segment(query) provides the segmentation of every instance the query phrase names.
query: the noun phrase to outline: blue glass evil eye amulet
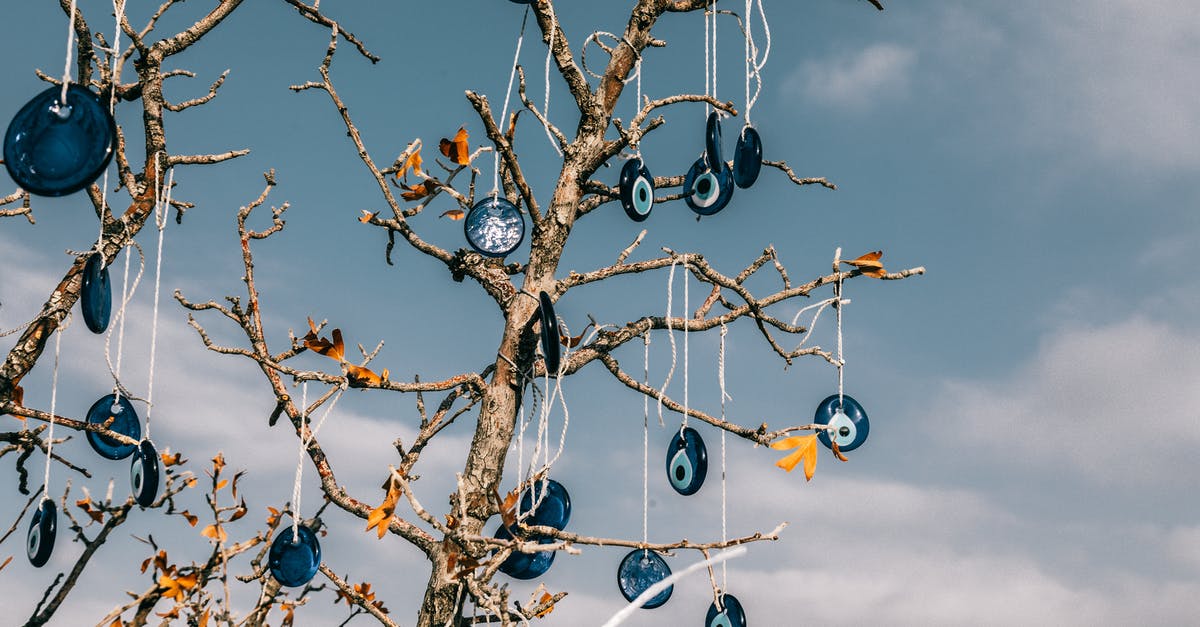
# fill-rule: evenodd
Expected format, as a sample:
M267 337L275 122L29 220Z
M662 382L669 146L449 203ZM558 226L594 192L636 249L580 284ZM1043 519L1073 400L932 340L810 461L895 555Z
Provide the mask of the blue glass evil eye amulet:
M716 170L710 169L704 157L700 157L691 167L685 176L683 190L686 195L685 202L692 211L702 216L713 215L727 206L733 194L734 186L730 169L722 162Z
M85 264L82 276L82 284L80 296L80 307L86 325L93 333L100 334L106 330L109 323L111 310L111 286L108 269L101 254L95 253L90 256Z
M140 439L141 433L140 421L132 405L124 395L118 401L115 394L108 394L96 401L87 412L87 423L102 425L109 422L107 429L136 440ZM125 443L96 432L88 431L86 437L89 443L96 452L109 459L118 460L128 457L138 449L138 445Z
M144 507L150 506L156 498L160 481L159 459L156 449L149 440L143 440L139 445L131 461L130 473L131 489L136 501Z
M72 84L67 87L66 103L61 101L62 87L50 87L36 96L21 108L13 118L4 137L3 156L8 173L19 186L31 193L43 196L62 196L80 190L93 182L103 171L111 160L116 132L113 119L96 94L81 86Z
M469 244L480 254L491 257L503 257L515 250L523 240L525 232L524 218L516 207L504 198L490 196L478 202L471 208L464 222L464 231Z
M545 481L535 481L531 490L523 491L518 515L529 513L524 520L525 525L535 525L552 527L561 531L566 527L571 515L571 500L566 488L560 483L552 479Z
M634 221L641 222L648 218L652 210L654 199L653 177L640 158L635 158L627 161L621 171L619 182L619 195L622 206L629 217Z
M39 568L46 564L53 550L56 538L57 518L57 509L53 501L45 498L34 513L28 530L26 546L28 558L32 565Z
M757 131L751 126L745 126L741 132L735 149L733 171L733 180L738 187L745 189L753 185L760 173L762 162L762 148L761 139Z
M718 608L716 601L709 606L705 621L705 627L746 627L747 623L745 614L742 606L736 597L724 593L721 597L722 608Z
M542 291L539 295L539 308L541 319L541 344L545 360L546 372L553 376L557 376L560 365L560 336L558 320L553 308L553 304L550 297L546 292Z
M321 562L321 551L319 542L315 534L305 526L299 525L297 534L289 527L280 531L273 542L269 552L269 568L272 575L281 585L289 587L298 587L308 583L315 575Z
M668 447L666 458L666 468L670 484L675 491L682 495L691 495L697 492L703 484L707 471L707 456L706 447L699 433L694 429L687 427L676 433Z
M716 111L712 111L707 118L705 140L705 158L710 169L715 170L720 170L724 163L721 144L722 136L719 113Z
M632 602L647 589L671 575L671 569L660 555L647 549L635 549L626 556L619 565L617 577L619 589L626 600ZM653 609L661 606L667 602L673 593L673 585L666 588L640 606L644 609Z
M839 395L834 394L822 401L815 412L814 423L834 427L831 439L831 431L821 430L818 439L827 447L832 448L832 443L836 441L840 450L846 452L856 449L866 441L870 427L867 415L860 404L848 395L842 395L839 404Z
M541 551L533 553L526 553L513 551L505 561L501 563L499 570L507 575L516 579L525 580L536 578L548 571L554 560L556 553L552 551ZM510 540L514 537L506 526L502 525L496 531L495 537L504 540ZM548 537L537 537L538 544L551 544L554 540Z

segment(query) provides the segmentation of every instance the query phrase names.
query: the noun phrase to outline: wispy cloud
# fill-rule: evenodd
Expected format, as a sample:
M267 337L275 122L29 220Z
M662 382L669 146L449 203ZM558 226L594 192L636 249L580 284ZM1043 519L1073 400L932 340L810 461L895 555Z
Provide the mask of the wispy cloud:
M835 108L847 108L860 111L872 108L887 100L903 97L907 93L912 72L917 60L916 50L896 44L878 43L859 51L837 55L821 60L804 62L787 80L786 90L814 102Z

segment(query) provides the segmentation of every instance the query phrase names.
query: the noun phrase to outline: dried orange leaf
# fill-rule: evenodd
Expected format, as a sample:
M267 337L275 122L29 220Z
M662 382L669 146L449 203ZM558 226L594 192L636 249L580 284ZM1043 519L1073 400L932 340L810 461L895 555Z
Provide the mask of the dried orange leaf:
M353 387L359 387L378 386L384 381L386 381L389 373L387 369L384 370L382 376L365 367L347 364L346 367L350 385Z
M238 508L234 512L227 522L233 522L245 516L248 510L244 500L242 500Z
M836 458L843 462L848 462L849 460L841 451L839 445L835 439L831 439L832 446L831 449Z
M453 140L442 138L439 143L439 149L442 154L450 159L455 163L459 165L469 165L470 161L470 154L468 142L468 133L464 127L460 127Z
M9 556L9 557L5 559L3 563L0 563L0 571L1 571L12 561L13 557L14 556Z
M169 450L160 454L161 459L164 467L170 467L183 464L188 461L182 457L182 454L178 452L170 455Z
M778 450L796 449L776 462L777 466L790 473L799 462L803 461L806 480L811 480L815 472L817 457L817 434L806 436L791 436L771 444L771 448Z
M439 217L447 217L454 221L461 220L465 217L465 212L461 209L455 209L448 210L442 213Z
M367 532L376 527L378 538L382 538L386 534L389 522L393 516L397 503L402 491L399 482L395 480L394 476L389 476L386 486L386 495L381 505L370 511L368 518Z
M580 344L584 336L594 323L590 322L584 328L579 335L572 337L565 335L560 335L559 340L562 345L568 348L574 348Z
M358 221L362 223L368 223L378 215L378 212L372 213L366 210L361 210L362 215L359 217Z
M268 526L274 526L278 521L281 514L280 510L268 506L267 508L271 514L268 517L266 522Z
M400 195L405 201L414 201L432 195L436 188L435 184L431 179L427 179L423 182L412 186L411 187L402 183L398 185L403 190Z
M319 354L341 361L344 359L344 343L340 329L334 329L332 333L333 341L317 336L315 327L309 319L311 329L304 339L304 347Z
M190 526L195 527L197 524L199 519L197 515L192 515L187 509L179 513L186 519Z
M224 529L220 526L216 524L211 524L202 529L201 535L217 541L217 542L222 543L227 539L227 535Z
M219 491L224 487L230 482L227 480L223 479L218 482L217 483L214 489L214 491Z
M418 147L413 153L409 155L401 165L396 175L399 178L405 177L410 168L416 176L424 176L421 169L422 159L420 155L420 148Z
M510 527L516 524L516 514L515 509L519 495L518 490L515 488L507 494L502 503L500 512L505 526Z
M843 260L842 263L848 264L861 270L863 275L875 278L880 278L884 276L886 272L880 260L882 255L882 251L872 251L852 260Z
M215 474L219 474L226 464L222 453L218 453L212 460Z
M197 582L197 573L176 577L170 577L166 575L159 576L158 586L166 589L161 595L167 598L171 598L181 602L186 595L186 591L195 587Z

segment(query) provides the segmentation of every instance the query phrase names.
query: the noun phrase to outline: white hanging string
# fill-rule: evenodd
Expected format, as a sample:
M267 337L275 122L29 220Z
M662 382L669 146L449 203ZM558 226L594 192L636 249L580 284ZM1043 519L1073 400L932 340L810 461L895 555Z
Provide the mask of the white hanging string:
M711 32L711 52L712 56L711 65L711 70L712 74L711 81L712 90L711 95L715 100L717 96L717 30L716 25L717 9L714 1L711 10L706 12L706 18L712 22L709 28Z
M631 117L631 122L640 113L642 105L642 61L641 54L635 50L636 57L635 62L635 67L636 97L633 117ZM635 151L636 157L640 160L642 156L639 139L632 147Z
M688 265L685 261L683 277L684 284L683 333L684 354L683 373L683 413L680 430L681 434L688 425L688 412L690 407L689 396L689 330L691 315L689 299L689 280Z
M759 53L752 29L752 0L746 0L745 7L745 65L746 69L745 86L745 125L750 126L750 114L761 92L763 82L761 72L767 61L771 47L771 33L768 21L763 10L762 0L757 0L756 4L760 20L765 34L766 43L761 60L757 57ZM756 85L753 95L750 91L750 83L752 76L755 80Z
M52 379L49 426L47 433L47 443L43 493L43 500L49 500L49 486L54 435L56 410L56 403L61 337L69 323L69 313L55 334L55 347Z
M722 322L720 329L720 339L718 363L718 379L719 383L721 418L722 422L726 422L726 401L730 398L726 391L725 367L727 326ZM721 523L722 543L727 542L727 499L726 430L721 428ZM722 591L728 590L726 564L722 562Z
M122 297L120 306L115 314L116 324L111 324L105 337L105 359L114 382L114 392L116 396L114 400L118 400L123 396L127 398L134 398L130 392L120 380L121 363L123 355L124 324L128 305L132 298L145 272L145 256L139 244L129 239L128 246L137 252L139 259L139 268L131 285L128 279L129 260L130 254L126 253L125 268L122 280ZM117 343L117 357L115 367L111 353L111 345L114 332L118 334Z
M845 363L843 351L843 306L848 302L842 298L843 292L843 284L842 273L836 269L837 263L835 263L835 270L837 274L836 293L837 300L836 309L837 333L837 346L838 358L837 362L838 378L838 403L839 411L843 409L844 383L843 371ZM835 253L835 262L840 260L841 249L839 246Z
M623 622L647 602L678 581L698 571L707 569L715 564L745 555L747 551L746 546L740 546L702 561L697 562L680 571L677 571L652 585L610 618L602 627L614 627Z
M110 116L115 115L116 94L120 83L120 71L122 66L120 62L120 44L121 22L124 16L125 0L113 0L115 23L112 47L109 51L110 55L109 73L112 86L109 99L108 108ZM99 251L103 243L104 227L104 219L109 213L107 198L109 169L105 168L101 186L101 218L99 222L99 233L95 250ZM64 95L65 93L65 80L64 82Z
M675 371L677 355L676 350L676 344L673 332L671 316L673 305L673 287L675 271L677 260L673 257L669 275L667 293L667 308L665 321L671 346L671 366L657 396L657 406L658 418L660 427L664 424L663 415L663 398Z
M542 114L546 121L544 127L545 133L552 147L560 158L564 156L556 140L550 130L549 122L550 118L549 110L550 102L550 71L553 49L553 45L558 29L558 23L557 16L551 4L550 9L551 30L549 40L547 44L547 51L544 70L544 78L545 88L543 108Z
M514 80L522 46L524 33L529 11L527 4L522 22L514 55L501 115L499 121L499 132L503 137L507 123L507 113ZM500 159L499 148L494 152L494 176L492 196L496 197L499 193L499 165Z
M643 419L643 470L642 529L643 533L642 537L643 545L648 544L648 419L649 415L648 406L649 396L643 395L644 414ZM650 340L649 329L643 333L644 345L644 384L649 387L649 352Z
M74 39L75 33L74 24L76 13L76 0L71 0L70 7L70 13L68 25L68 33L66 49L66 58L64 64L64 71L61 86L60 103L64 105L66 104L67 89L70 82L70 75L73 59Z
M711 56L710 28L709 27L708 9L707 4L702 15L704 22L704 44L705 48L704 52L705 72L705 95L710 97L711 93L710 81L711 79L711 71L710 66L712 57ZM705 118L711 110L711 105L706 103L704 109Z
M174 171L172 167L168 173L165 195L160 203L158 197L159 193L156 189L155 223L158 232L152 317L151 344L148 371L148 379L145 439L150 440L151 415L154 405L153 401L156 349L158 329L158 319L164 237L164 231L171 199Z
M308 430L308 438L304 437L304 429L308 421L307 388L307 380L302 385L301 417L300 421L298 458L293 489L292 527L293 539L293 545L299 541L299 529L301 514L302 479L304 464L304 454L308 446L315 438L318 432L340 399L346 388L345 382L339 386L339 390L329 403L316 425Z

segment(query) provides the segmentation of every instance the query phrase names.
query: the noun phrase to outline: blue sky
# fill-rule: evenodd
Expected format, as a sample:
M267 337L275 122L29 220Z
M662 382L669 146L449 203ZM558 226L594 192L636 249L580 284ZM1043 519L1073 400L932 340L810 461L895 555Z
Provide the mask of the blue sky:
M841 189L795 188L772 170L720 214L697 223L680 202L661 206L640 226L611 205L581 221L559 272L607 265L645 226L650 232L634 258L647 258L662 246L702 252L719 269L732 273L773 243L794 280L825 273L836 246L855 254L882 247L889 270L924 265L928 275L896 283L857 280L846 287L846 385L872 418L871 439L845 465L823 456L812 484L774 468L776 453L729 442L731 535L791 524L780 543L755 545L729 568L729 585L755 624L822 624L1177 624L1189 622L1200 587L1200 510L1195 503L1200 365L1200 284L1187 259L1200 234L1200 89L1192 79L1200 48L1200 7L1162 1L890 3L882 14L854 0L764 2L775 38L755 119L769 159L786 159L803 176L827 176ZM224 69L232 69L217 101L167 121L172 150L181 154L250 147L252 155L226 165L176 171L177 197L197 203L180 226L168 225L163 285L195 299L219 298L242 289L233 214L262 190L261 172L275 167L279 182L270 203L290 202L287 231L255 249L271 341L277 347L311 315L343 328L349 342L387 342L377 361L397 378L439 378L484 367L501 329L493 305L471 284L452 283L438 265L398 247L394 267L383 264L384 235L355 221L362 211L385 206L321 93L292 94L286 86L314 79L329 35L280 4L254 2L177 62L199 77L171 79L166 94L176 101L200 95ZM388 162L416 136L430 147L465 123L475 143L484 134L462 92L473 88L500 105L522 8L509 2L466 0L400 7L326 1L324 7L384 58L374 66L341 47L333 76L377 161ZM250 473L246 488L253 519L290 497L295 438L265 425L272 399L249 364L205 352L177 304L165 300L160 325L154 440L190 457L197 472L216 450ZM571 491L577 532L640 536L641 402L595 365L563 383L571 415L565 453L554 474ZM0 222L0 328L27 321L70 262L63 249L86 249L96 234L91 209L75 197L34 201L35 227L18 218ZM749 325L737 325L729 336L729 415L746 424L807 422L817 403L836 389L836 373L821 361L783 368ZM411 398L354 393L342 401L320 436L345 485L372 501L398 436L410 443L417 418ZM181 521L142 514L110 543L54 624L94 623L128 590L150 585L135 569L147 553L128 536L152 533L179 558L200 558L204 541ZM356 519L330 515L324 558L335 571L372 582L401 624L411 623L427 573L422 556L397 540L376 541ZM6 9L9 19L0 109L9 115L42 87L32 71L61 72L63 18L52 2ZM560 556L544 580L551 590L571 591L548 624L597 624L623 604L612 580L623 551L589 548L579 557ZM696 497L678 497L661 481L661 457L673 429L651 429L651 539L716 537L721 531L716 474ZM643 88L649 96L704 89L701 19L665 16L656 32L669 46L646 53ZM665 309L665 272L572 291L556 309L573 329L592 316L616 324ZM76 325L64 335L58 407L79 414L109 387L101 339ZM666 112L667 124L644 141L645 160L654 174L683 173L699 151L703 110L690 105ZM423 459L416 490L426 507L443 509L473 424L466 416ZM20 611L80 549L62 542L47 569L33 570L19 555L3 572L3 611ZM631 618L633 625L699 623L711 592L703 577L682 582L666 607ZM591 30L620 31L627 2L560 6L565 31L577 47ZM522 119L517 148L539 194L546 194L557 173L554 155L531 116ZM716 336L691 337L690 397L699 408L716 408ZM125 376L145 382L151 293L144 283L130 309ZM742 104L741 41L732 21L721 21L718 95ZM413 222L431 241L453 249L463 245L460 224L438 219L444 199ZM28 403L48 405L50 372L47 360L25 380ZM544 49L530 38L521 57L539 102ZM108 475L125 491L125 464L97 461L90 491L103 494ZM567 91L551 81L551 117L570 128ZM304 608L300 624L329 623L332 605L322 598ZM652 368L660 381L669 360L666 336L654 337ZM201 8L183 5L163 29L187 25ZM205 321L218 341L237 342L236 329ZM83 461L94 458L81 439L63 446ZM832 346L832 319L824 319L814 339ZM123 104L117 119L132 129L140 112ZM617 356L636 372L642 355L632 347ZM11 518L24 501L11 491L2 510ZM92 22L102 23L103 3L84 2ZM5 463L0 481L15 486L15 472ZM318 502L308 473L305 504ZM679 569L696 558L684 553L671 561ZM628 118L630 89L617 114Z

